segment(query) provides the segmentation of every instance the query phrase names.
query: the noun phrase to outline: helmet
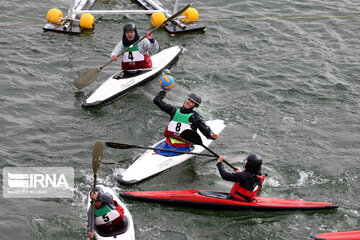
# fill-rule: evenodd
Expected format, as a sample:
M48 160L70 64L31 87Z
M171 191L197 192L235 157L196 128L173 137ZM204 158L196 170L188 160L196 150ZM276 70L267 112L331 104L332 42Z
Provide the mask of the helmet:
M129 23L125 24L123 28L124 32L129 31L136 31L136 27L134 23Z
M201 103L201 98L198 94L194 93L190 93L188 96L188 98L194 102L195 103L195 107L198 107Z
M246 159L247 161L245 165L245 170L249 171L249 172L257 174L261 169L262 162L262 158L257 154L250 154Z

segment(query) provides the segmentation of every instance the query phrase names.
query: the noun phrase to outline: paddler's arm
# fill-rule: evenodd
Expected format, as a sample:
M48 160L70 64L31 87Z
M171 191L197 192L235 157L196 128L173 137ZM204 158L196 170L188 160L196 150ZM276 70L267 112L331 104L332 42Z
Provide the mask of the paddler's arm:
M124 50L124 47L122 41L120 41L115 47L112 52L111 54L111 58L114 62L115 61L118 59L118 55Z
M98 199L99 200L107 204L110 208L114 209L116 208L114 204L112 195L109 193L99 192Z
M91 216L92 214L92 208L90 207L87 214L88 214L88 217L87 230L89 238L90 238L90 233L89 235L90 231ZM93 228L94 230L95 228L95 217L94 215Z
M146 34L146 37L148 41L143 40L144 48L152 54L155 54L158 50L159 46L158 42L154 39L153 34L148 31Z
M216 139L220 139L220 136L217 134L213 133L209 126L207 126L205 122L201 116L197 113L193 113L195 114L189 119L191 123L195 125L195 127L199 129L201 132L206 138L215 140Z
M177 108L169 104L164 102L163 100L165 97L166 96L166 92L164 91L160 91L155 97L153 100L154 104L160 108L163 111L167 113L172 117L173 117L175 113Z
M217 165L216 165L222 178L225 180L235 182L241 182L242 180L241 175L236 172L231 173L226 171L223 165L222 161L225 160L225 157L221 156L219 156L218 160Z

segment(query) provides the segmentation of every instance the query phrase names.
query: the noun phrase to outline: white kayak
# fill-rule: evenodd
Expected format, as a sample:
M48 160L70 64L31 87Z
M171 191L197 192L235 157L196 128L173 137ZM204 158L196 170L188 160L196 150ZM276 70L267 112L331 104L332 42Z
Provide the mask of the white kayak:
M94 236L95 236L97 240L115 239L126 240L135 240L135 236L134 225L132 217L125 205L113 191L109 187L102 185L97 185L97 187L101 187L105 193L110 193L115 201L124 209L124 218L123 222L118 226L120 227L115 227L106 232L102 231L99 231L95 226L95 232ZM87 209L91 208L91 201L89 196L88 201L88 205Z
M189 154L182 154L174 156L163 156L157 153L153 150L148 150L143 154L127 169L119 176L115 178L119 181L117 182L123 185L130 185L138 183L143 181L166 170L187 160L195 155ZM219 134L225 127L224 121L219 119L215 120L206 121L206 123L211 129L215 134ZM197 133L198 132L201 137L204 146L209 146L213 139L207 139L198 129ZM205 149L199 145L194 145L194 149L190 152L199 153ZM155 147L164 140L164 139L151 146Z
M147 82L152 80L161 74L163 70L169 66L182 51L182 47L178 46L174 46L166 49L152 56L151 55L152 64L152 68L146 69L141 69L121 71L116 73L109 78L88 98L82 103L82 107L87 108L96 107L102 105L111 101L123 94L134 88Z

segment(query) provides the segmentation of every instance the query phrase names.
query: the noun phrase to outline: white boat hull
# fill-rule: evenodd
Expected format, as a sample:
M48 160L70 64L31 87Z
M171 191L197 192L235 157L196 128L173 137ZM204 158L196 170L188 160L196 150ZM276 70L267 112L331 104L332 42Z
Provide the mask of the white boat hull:
M144 154L137 159L134 163L119 176L116 178L119 183L123 185L130 185L138 183L143 181L166 170L187 160L195 155L189 154L184 154L173 156L163 156L153 151L155 150L147 150ZM211 128L214 133L219 134L225 127L224 121L219 119L215 120L210 120L205 123ZM208 147L213 140L207 138L199 131L198 131L204 145ZM205 149L199 145L195 145L193 150L190 152L199 153ZM164 141L164 139L151 146L156 147L160 142Z
M87 108L96 107L102 105L111 101L123 94L127 92L133 88L146 83L146 82L150 81L160 75L165 68L181 53L182 49L180 46L173 46L175 47L168 48L152 56L151 56L153 68L152 69L141 74L133 77L116 79L117 74L118 76L122 72L117 72L109 78L88 98L82 103L83 108Z
M101 187L105 193L110 193L115 201L124 209L124 218L126 217L128 223L128 227L126 231L126 232L123 233L118 235L105 237L100 235L99 234L95 229L95 234L94 234L97 240L108 240L112 239L125 240L135 240L135 236L134 225L132 217L125 205L113 191L109 187L102 185L97 184L97 187ZM91 208L91 203L90 198L89 196L88 201L87 209Z

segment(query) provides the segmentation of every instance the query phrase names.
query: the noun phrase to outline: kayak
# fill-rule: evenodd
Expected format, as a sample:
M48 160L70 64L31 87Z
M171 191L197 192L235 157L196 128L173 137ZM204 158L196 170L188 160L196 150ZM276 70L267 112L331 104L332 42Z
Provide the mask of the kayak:
M169 205L173 205L197 208L203 208L219 210L240 210L263 211L279 211L302 210L327 210L336 208L339 206L332 203L297 200L281 199L257 196L253 202L246 202L230 199L229 198L229 193L216 191L202 190L176 190L174 191L147 191L121 192L120 195L124 198L140 201L157 203Z
M117 182L123 185L130 185L138 183L143 181L166 170L187 160L194 156L190 154L183 154L172 156L164 156L157 153L153 150L148 150L143 154L127 169L119 176L115 178L119 181ZM211 129L215 134L219 134L225 127L224 121L219 119L215 120L206 121L206 123ZM208 139L198 130L199 135L200 135L203 142L204 146L209 146L213 139ZM199 145L195 145L192 151L190 152L199 153L205 149ZM159 144L164 141L164 139L151 146L155 147Z
M310 236L311 239L320 240L359 240L360 238L360 230L358 230L354 231L338 232L324 233Z
M144 69L138 69L122 71L116 73L109 78L93 93L86 100L81 103L82 107L86 108L90 108L99 106L109 102L113 100L127 92L132 89L136 87L152 80L161 74L163 70L169 66L176 58L182 51L182 47L178 46L174 46L166 49L152 56L151 55L152 64L152 68Z
M97 185L97 187L101 187L105 193L110 193L115 201L124 209L124 220L120 223L118 227L115 227L110 229L106 231L98 229L95 226L95 234L94 234L97 240L104 240L108 239L108 240L112 239L133 240L135 239L135 236L134 225L132 217L125 205L118 197L109 187L102 185ZM87 209L91 208L91 201L89 196L88 201L88 205Z

